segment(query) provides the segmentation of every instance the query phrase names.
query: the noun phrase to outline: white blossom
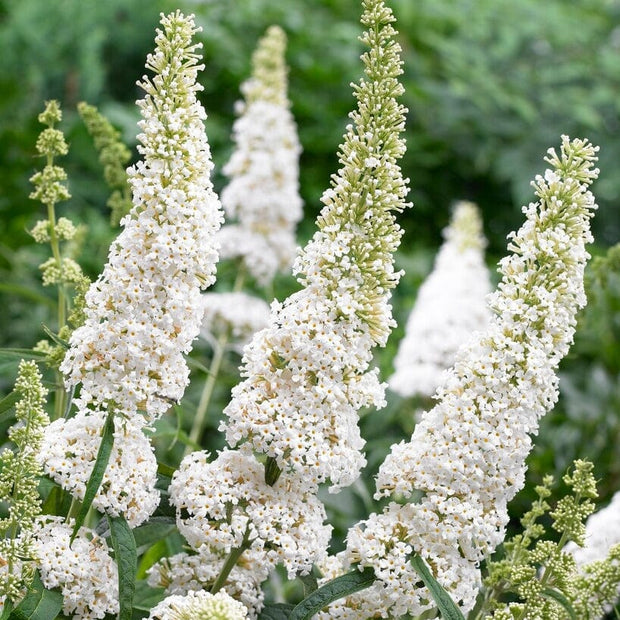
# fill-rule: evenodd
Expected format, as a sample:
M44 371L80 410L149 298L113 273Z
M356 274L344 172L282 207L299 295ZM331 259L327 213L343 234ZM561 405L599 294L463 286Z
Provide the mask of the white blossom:
M233 137L236 147L223 172L231 180L220 195L228 218L238 221L237 225L224 227L221 232L222 258L242 257L246 269L262 284L270 283L277 271L285 271L290 268L296 252L295 226L302 217L302 201L299 195L299 157L301 149L287 95L286 67L284 60L286 37L281 28L272 25L261 40L253 56L253 75L241 87L246 99L240 106L241 115L234 124Z
M208 341L213 341L219 334L228 333L237 348L241 348L250 341L253 335L268 325L270 314L269 305L263 300L255 296L240 292L209 292L202 296L204 314L201 329L201 336Z
M117 565L109 553L107 543L93 531L85 527L80 528L74 540L69 543L74 523L64 523L61 517L46 516L40 518L35 534L35 544L37 559L37 564L43 584L49 589L60 587L63 598L63 614L78 619L102 619L107 614L115 614L119 612L118 593L118 578Z
M171 503L177 508L177 526L192 548L199 550L203 544L214 550L225 552L244 547L261 555L265 566L283 565L292 579L297 572L308 573L313 563L324 557L331 533L331 526L322 525L326 517L324 507L314 494L305 492L297 476L284 474L271 486L265 482L265 467L246 449L222 451L212 463L207 452L194 452L184 458L174 475L169 489Z
M214 551L204 544L193 554L182 552L161 560L148 570L148 584L152 587L164 587L166 595L184 595L191 591L209 590L219 575L227 555L222 552ZM247 607L249 618L256 618L263 607L264 595L260 585L267 577L269 568L263 561L263 553L246 550L228 576L221 589Z
M526 220L518 233L509 235L511 254L500 262L502 278L497 291L489 298L494 315L486 331L461 349L444 385L438 390L439 403L422 417L410 441L393 446L377 476L377 497L394 495L411 499L407 505L391 503L383 512L354 527L348 534L347 560L362 566L373 566L383 585L383 604L377 613L417 613L429 595L425 588L414 587L417 580L413 567L402 559L414 551L428 563L435 576L465 611L472 608L480 581L478 565L502 541L508 518L506 506L524 482L525 461L540 419L557 401L557 366L572 341L577 310L585 304L583 273L588 256L584 244L592 240L588 223L596 206L588 187L599 171L592 168L596 149L584 140L570 140L563 135L560 157L551 148L546 160L553 168L533 182L539 201L524 208Z
M146 521L159 504L159 493L155 488L157 477L157 463L150 440L145 435L140 425L131 420L116 418L112 451L99 489L93 501L94 507L112 516L123 515L131 527L135 527ZM73 418L56 420L47 427L43 440L39 457L46 473L66 490L79 500L83 499L88 481L91 475L101 442L101 437L106 415L102 412L78 412Z
M358 409L367 406L383 406L385 386L378 380L377 369L369 369L374 345L384 345L393 324L389 302L390 292L401 275L393 270L393 255L402 235L392 213L407 206L404 200L408 190L397 163L405 148L399 134L404 128L404 108L395 101L403 89L395 77L401 73L398 44L393 41L392 14L382 3L369 3L362 20L368 30L361 39L370 49L363 57L368 77L354 87L359 103L346 132L340 154L341 169L332 178L332 187L323 194L324 207L317 221L318 231L297 258L294 270L304 288L279 304L273 304L269 326L257 334L245 350L241 374L247 378L233 390L231 402L224 411L228 419L221 426L231 447L248 441L255 451L275 460L280 470L297 472L304 485L314 493L321 482L329 480L333 491L354 481L366 461L360 451L364 444L357 425Z
M457 351L474 333L483 330L489 321L491 313L486 303L486 297L491 291L491 284L488 270L484 262L484 248L486 244L477 207L470 202L459 202L456 206L449 226L444 231L444 242L436 258L433 270L419 289L415 305L408 319L404 336L394 361L395 372L389 380L390 389L405 397L417 395L430 398L441 383L445 372L454 363Z
M222 219L219 201L213 190L210 175L213 166L204 127L205 111L195 95L202 88L196 81L199 65L198 45L190 43L196 29L192 18L178 12L161 18L164 31L157 31L155 52L147 56L147 65L156 75L151 79L145 77L140 84L147 96L138 102L142 115L139 151L144 159L128 170L134 207L122 221L124 229L111 247L107 264L102 274L86 294L86 323L72 334L70 348L61 367L68 389L81 382L80 398L75 400L80 410L112 410L129 417L142 413L147 421L153 421L165 412L172 402L180 399L188 382L189 371L183 357L198 334L202 318L201 290L213 282L218 255L215 236Z
M204 591L191 591L185 595L171 595L155 606L150 612L149 619L156 620L245 620L248 616L247 610L243 604L235 600L223 591L214 594Z

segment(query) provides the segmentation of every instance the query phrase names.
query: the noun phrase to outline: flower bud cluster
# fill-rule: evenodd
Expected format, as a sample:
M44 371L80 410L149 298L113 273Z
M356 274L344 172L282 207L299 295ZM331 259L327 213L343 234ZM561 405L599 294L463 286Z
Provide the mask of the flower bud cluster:
M215 551L204 545L191 554L183 552L161 560L148 570L148 584L152 587L164 587L167 595L186 595L189 591L210 590L221 572L226 557L225 553ZM263 606L264 594L259 584L268 577L269 566L263 563L263 554L247 549L243 554L228 576L221 589L246 606L250 618L256 618Z
M9 509L0 522L0 610L6 598L15 603L21 599L33 576L33 565L26 560L35 554L32 537L34 521L41 510L41 501L38 491L39 478L42 472L37 457L49 419L44 408L48 390L42 385L42 377L34 361L21 360L15 389L21 396L15 407L16 423L8 429L8 437L16 449L5 447L0 452L0 501Z
M221 591L215 594L204 591L192 591L185 595L173 595L169 596L152 609L148 619L157 620L246 620L248 616L246 607L225 592Z
M441 382L445 372L454 362L459 347L475 333L485 328L491 316L485 300L491 289L489 273L484 261L484 249L486 242L478 209L472 202L458 202L455 207L450 225L443 232L445 240L437 256L432 272L419 289L415 305L408 319L404 337L401 341L394 362L395 371L389 380L389 385L392 390L405 397L416 396L431 397Z
M377 477L377 497L396 496L411 498L414 493L420 498L405 505L391 503L382 514L373 516L349 532L347 552L349 562L374 567L380 574L384 597L383 615L394 605L396 616L408 610L415 616L429 595L425 588L402 587L416 579L412 565L403 562L402 544L423 557L439 581L466 610L472 609L479 584L479 562L490 554L502 540L508 518L506 504L523 485L526 458L531 448L531 434L537 431L539 419L557 402L557 365L568 350L575 328L577 310L584 305L583 272L588 257L584 244L592 240L588 223L596 206L588 187L599 171L593 167L597 149L584 140L570 140L563 135L560 155L551 148L546 161L552 165L543 177L537 177L534 184L539 201L524 208L526 220L519 232L510 236L509 249L513 252L499 263L503 279L489 301L495 315L485 332L462 348L439 393L440 402L422 417L410 441L393 446Z
M113 192L106 203L111 210L110 218L112 225L118 225L121 219L130 211L132 206L125 167L131 158L131 152L121 140L119 131L115 129L105 116L103 116L96 107L81 101L78 106L78 111L94 141L95 148L99 153L99 159L104 168L104 179Z

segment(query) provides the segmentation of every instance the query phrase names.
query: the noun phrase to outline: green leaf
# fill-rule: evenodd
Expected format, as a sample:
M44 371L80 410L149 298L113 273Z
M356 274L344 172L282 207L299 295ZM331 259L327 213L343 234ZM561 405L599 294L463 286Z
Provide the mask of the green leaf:
M93 469L85 489L84 498L76 519L70 542L72 542L85 519L103 479L113 446L114 436L114 428L113 413L109 413L106 419L103 429L103 434Z
M293 608L288 620L308 620L325 607L334 601L369 587L375 580L374 570L368 566L362 571L356 570L336 578L328 582L316 590Z
M69 343L60 337L51 330L44 324L41 324L43 330L46 334L51 340L65 349L69 349Z
M161 475L167 477L171 479L175 471L175 468L162 462L157 462L157 472Z
M14 391L9 394L0 400L0 414L3 414L13 408L20 398L20 392Z
M465 620L464 616L458 607L454 602L446 591L433 576L428 567L420 555L414 554L410 560L412 565L430 592L442 616L446 620Z
M30 359L42 361L46 359L46 353L34 351L32 349L24 348L0 348L0 362L20 360L23 359L29 360Z
M151 544L167 537L170 533L176 529L176 520L174 517L160 516L150 517L148 522L138 527L133 531L136 547L140 547L144 545Z
M294 607L292 604L282 603L274 603L276 604L266 605L261 612L257 620L288 620Z
M137 568L137 557L136 544L132 531L123 516L111 517L108 514L107 518L110 528L111 540L118 569L119 593L119 602L120 608L117 620L131 620Z
M27 595L12 611L8 617L8 620L54 620L61 611L63 604L63 598L61 593L55 590L47 590L42 583L38 574L36 574L33 583Z
M304 597L308 597L310 594L318 589L318 577L321 577L321 572L313 565L312 569L308 575L298 575L298 579L302 582L304 590Z
M148 612L166 597L166 593L164 588L151 588L145 580L138 580L136 583L136 589L133 609L136 610Z
M542 594L545 597L553 599L561 605L567 612L571 620L578 620L574 609L569 601L562 593L557 590L548 587L543 589Z

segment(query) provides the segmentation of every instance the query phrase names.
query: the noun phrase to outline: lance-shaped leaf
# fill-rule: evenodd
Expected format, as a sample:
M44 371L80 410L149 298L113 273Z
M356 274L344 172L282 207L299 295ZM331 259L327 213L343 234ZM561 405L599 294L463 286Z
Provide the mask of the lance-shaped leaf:
M84 498L76 519L71 538L72 543L84 521L103 479L104 475L112 450L114 438L114 428L113 413L109 413L104 424L102 438L91 475L86 486Z
M374 582L375 578L374 570L368 567L362 571L356 570L336 578L328 582L313 592L306 598L296 605L289 616L289 620L308 620L325 607L338 599L343 598L368 587Z
M137 568L137 553L135 540L131 529L123 516L112 517L108 516L107 519L109 524L112 544L118 569L119 599L119 609L118 620L131 620Z
M22 601L12 610L8 616L8 620L54 620L61 611L63 604L63 598L61 593L55 590L48 590L42 583L38 574L36 574L31 587L28 593Z
M446 620L465 620L464 616L459 608L454 602L450 596L434 577L421 556L414 554L411 559L411 563L431 594L442 616Z

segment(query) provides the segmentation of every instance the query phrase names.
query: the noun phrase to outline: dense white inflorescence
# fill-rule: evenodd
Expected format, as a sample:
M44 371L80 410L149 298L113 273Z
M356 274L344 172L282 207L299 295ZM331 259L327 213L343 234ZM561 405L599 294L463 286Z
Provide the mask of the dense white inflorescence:
M319 229L297 259L294 268L303 289L280 304L273 304L269 326L257 334L245 350L241 374L247 378L233 390L233 399L224 412L229 419L221 425L231 447L247 441L255 451L274 459L281 471L296 472L305 488L314 493L321 482L330 481L332 491L354 482L366 460L360 451L364 444L357 425L357 412L361 407L384 405L384 385L378 380L377 369L369 369L374 345L384 345L393 324L389 297L401 274L394 272L392 255L400 242L401 232L392 214L408 205L404 200L408 190L397 163L406 148L399 136L404 127L404 108L395 101L403 90L396 77L401 73L400 48L394 40L393 15L381 2L365 2L362 22L368 29L361 40L371 49L362 56L368 77L355 86L358 108L352 115L339 155L341 167L321 199L325 205L317 221Z
M203 306L204 310L201 334L207 341L212 341L223 333L228 334L235 347L241 348L250 341L253 335L268 325L270 316L269 305L263 300L255 296L240 292L211 292L203 294Z
M394 362L395 371L389 380L389 387L403 397L415 396L431 397L441 382L445 372L454 363L458 349L475 333L485 328L492 314L485 300L491 290L489 272L484 261L484 250L486 243L482 230L482 224L477 207L470 202L458 202L455 207L450 224L443 232L445 240L436 258L433 270L419 289L415 305L408 319L404 337L401 341Z
M215 594L205 591L191 592L185 595L173 595L169 596L153 608L150 613L149 619L156 620L244 620L249 617L247 610L243 604L235 600L225 592L221 591Z
M375 567L382 589L382 604L376 613L419 614L430 595L425 588L414 587L418 580L414 568L404 559L413 551L423 557L438 580L465 610L472 609L479 584L479 562L491 553L502 540L508 518L506 504L523 485L526 458L531 448L531 435L537 431L539 419L557 402L557 367L572 341L577 310L584 305L583 274L588 256L584 245L592 240L588 223L596 206L588 187L599 171L593 167L596 149L585 140L570 140L563 135L560 156L551 148L546 160L553 167L533 182L539 201L523 208L527 220L517 234L510 235L509 249L513 252L499 263L502 279L496 292L490 297L490 306L495 314L486 332L461 349L444 385L438 390L439 403L422 417L410 441L393 446L377 476L377 497L394 495L412 499L407 505L392 503L380 515L373 515L350 531L346 555L349 563Z
M245 101L238 106L241 114L233 126L233 137L236 147L223 172L231 181L222 191L221 199L228 218L237 220L238 224L224 227L220 233L222 245L221 258L242 257L246 269L262 284L269 284L276 272L289 270L296 253L295 227L303 215L301 198L299 194L299 158L301 149L287 95L287 73L284 58L286 35L279 26L271 26L261 40L253 56L253 76L241 86Z
M157 463L150 440L145 435L140 425L136 421L117 418L115 422L114 440L110 457L99 489L93 501L93 507L112 516L123 515L131 527L136 527L148 519L159 504L160 494L154 487L157 480ZM101 444L102 430L107 416L102 412L88 413L81 411L69 419L62 418L52 422L46 430L39 457L46 473L77 499L82 500Z
M204 544L193 555L183 552L161 560L148 570L148 584L152 587L164 587L166 595L184 595L191 591L210 590L220 573L227 557L226 553L214 551ZM268 577L269 567L264 562L262 553L246 550L228 576L221 589L246 606L249 618L256 618L263 607L264 595L260 585Z
M76 619L102 619L108 614L117 614L119 610L117 565L109 553L107 543L93 531L85 527L80 528L74 540L70 543L73 523L64 523L62 518L47 515L40 518L35 534L36 563L43 583L47 589L60 588L63 598L63 614Z
M147 57L147 66L156 74L151 80L145 76L141 84L147 96L138 102L142 115L138 150L144 159L128 170L134 207L122 221L124 229L111 247L107 264L101 276L91 287L86 296L86 322L72 334L70 348L61 367L68 389L81 383L80 397L75 401L80 410L113 410L131 418L142 413L147 422L155 420L167 410L171 403L180 399L188 382L189 371L183 357L198 334L202 319L201 290L213 283L218 256L215 235L222 221L221 207L209 177L213 166L204 126L205 112L195 93L202 88L196 81L199 65L198 44L191 43L195 29L193 18L177 13L162 17L163 32L157 31L155 52Z
M206 545L214 550L225 552L244 547L262 555L262 564L271 567L281 563L292 579L297 572L309 573L313 563L325 557L332 527L323 524L326 517L324 507L315 495L304 491L297 476L283 473L272 487L265 482L265 467L246 448L237 450L223 450L212 463L207 452L194 452L184 458L174 475L169 489L171 502L177 509L177 527L194 550Z

